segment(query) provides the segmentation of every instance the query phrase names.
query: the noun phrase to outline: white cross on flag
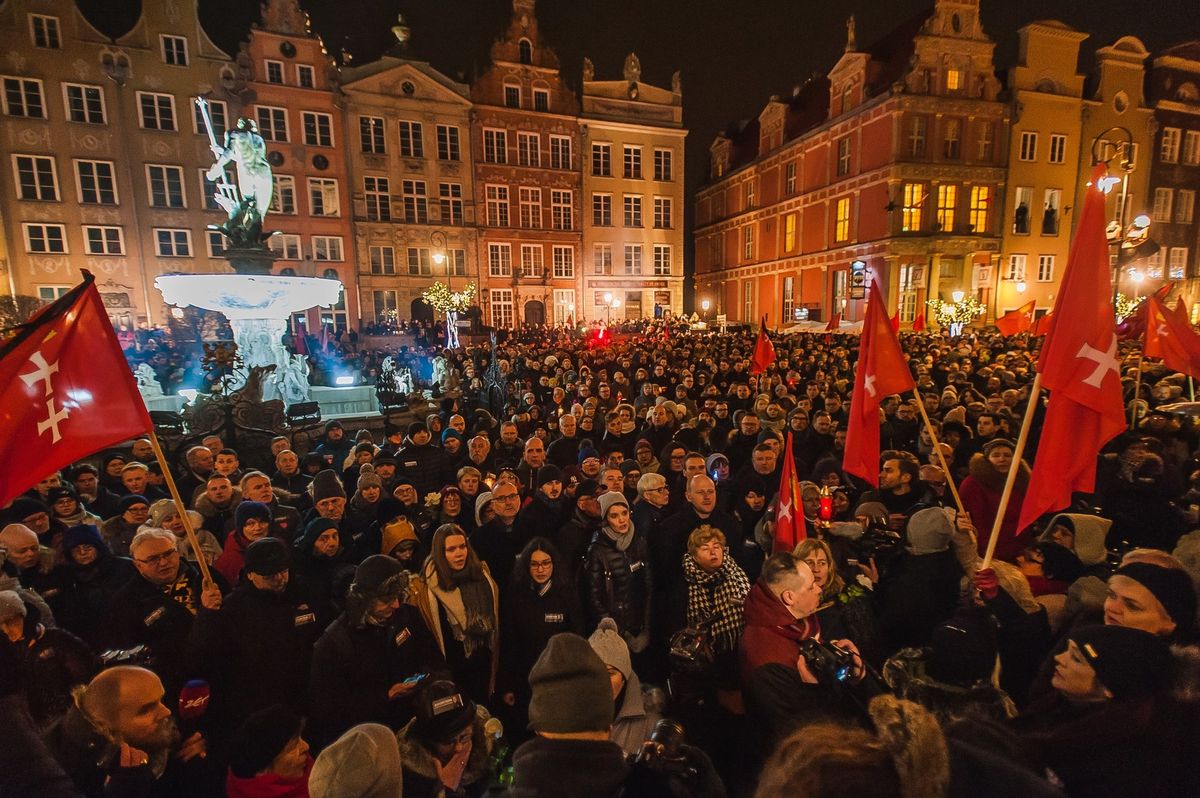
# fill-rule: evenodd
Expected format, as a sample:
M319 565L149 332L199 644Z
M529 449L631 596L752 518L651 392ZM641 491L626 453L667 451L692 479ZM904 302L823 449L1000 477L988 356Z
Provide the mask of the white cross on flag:
M46 476L83 457L146 432L153 426L90 274L86 273L84 282L20 326L0 334L0 455L5 463L0 473L0 508Z

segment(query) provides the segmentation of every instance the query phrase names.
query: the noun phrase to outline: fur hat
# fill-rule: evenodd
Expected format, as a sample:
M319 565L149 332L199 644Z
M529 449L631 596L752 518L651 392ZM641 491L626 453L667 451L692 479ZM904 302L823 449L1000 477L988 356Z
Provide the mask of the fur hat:
M287 545L282 541L272 536L268 536L252 542L246 549L244 557L244 569L246 573L252 573L264 576L270 576L288 570L290 566L290 555Z
M529 673L529 682L532 692L528 710L529 728L535 732L568 733L607 731L612 723L614 708L610 679L605 665L588 641L575 633L560 633L551 637Z
M935 716L916 703L885 694L877 696L869 702L868 711L877 736L890 752L901 784L901 794L905 796L934 796L943 794L950 783L950 765L947 743Z
M329 498L346 498L344 487L338 474L333 469L325 469L318 473L310 484L308 488L314 504Z

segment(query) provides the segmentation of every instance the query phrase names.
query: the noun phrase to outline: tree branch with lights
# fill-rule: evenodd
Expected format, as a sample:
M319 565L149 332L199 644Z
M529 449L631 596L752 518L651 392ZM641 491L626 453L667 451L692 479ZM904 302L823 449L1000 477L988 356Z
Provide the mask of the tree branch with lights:
M422 293L421 300L432 307L435 311L445 314L447 327L447 348L459 348L459 342L457 328L457 316L469 309L473 303L476 287L474 282L468 283L462 291L455 292L446 284L436 281Z
M951 337L960 336L964 327L986 312L986 306L973 296L967 296L956 302L946 302L940 299L931 299L927 303L937 324L943 327L948 327Z

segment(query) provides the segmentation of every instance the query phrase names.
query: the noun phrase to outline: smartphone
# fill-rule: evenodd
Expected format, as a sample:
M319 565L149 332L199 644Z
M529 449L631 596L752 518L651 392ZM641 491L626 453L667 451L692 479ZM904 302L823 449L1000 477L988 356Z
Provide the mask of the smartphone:
M429 674L427 673L420 673L412 676L404 680L403 679L403 684L414 684L419 682L427 678Z

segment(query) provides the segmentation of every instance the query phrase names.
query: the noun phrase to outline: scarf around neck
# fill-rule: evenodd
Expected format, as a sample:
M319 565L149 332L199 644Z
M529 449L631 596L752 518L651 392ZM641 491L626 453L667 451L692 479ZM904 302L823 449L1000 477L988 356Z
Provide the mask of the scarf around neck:
M495 623L495 611L491 586L486 578L460 580L448 589L438 583L435 572L429 587L446 611L454 637L463 644L465 656L469 659L477 648L491 646Z
M743 607L751 586L744 572L730 557L727 548L725 556L718 570L709 572L700 567L690 553L684 555L683 564L688 589L687 622L689 626L694 626L712 617L711 633L717 652L734 651L744 628L744 616Z

